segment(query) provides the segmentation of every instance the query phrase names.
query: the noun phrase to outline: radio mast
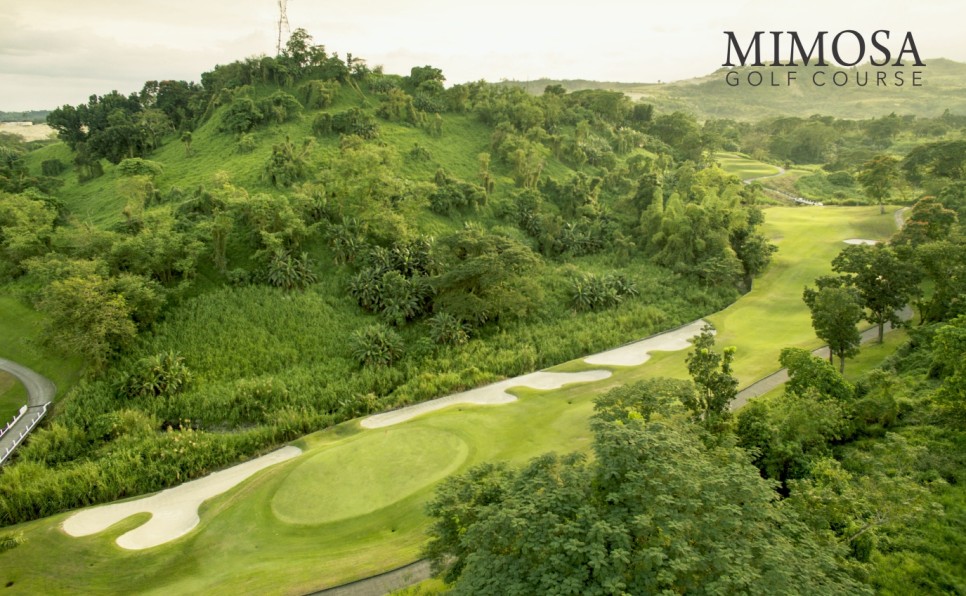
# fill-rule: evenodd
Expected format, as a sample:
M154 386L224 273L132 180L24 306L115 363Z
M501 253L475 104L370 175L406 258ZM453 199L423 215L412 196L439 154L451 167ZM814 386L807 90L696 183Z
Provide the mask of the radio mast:
M283 47L283 39L286 41L291 34L289 22L287 16L287 0L278 0L279 14L277 40L276 55L280 55Z

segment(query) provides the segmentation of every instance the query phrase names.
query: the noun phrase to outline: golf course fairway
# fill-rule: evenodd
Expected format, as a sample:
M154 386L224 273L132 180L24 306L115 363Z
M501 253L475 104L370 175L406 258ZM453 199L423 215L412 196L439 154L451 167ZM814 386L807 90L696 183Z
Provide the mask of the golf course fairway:
M69 512L3 530L23 534L25 543L0 555L0 580L8 594L93 593L301 594L379 573L418 559L428 521L422 510L439 479L485 461L504 460L516 465L547 451L568 452L590 448L589 420L595 396L615 386L658 375L686 378L685 350L657 353L641 366L595 366L577 359L553 370L611 369L609 379L567 385L557 390L509 389L520 400L500 406L455 405L387 428L363 430L356 419L295 441L304 454L269 468L202 505L198 528L174 541L143 551L124 551L113 539L145 521L145 516L124 520L100 534L73 539L60 529ZM879 215L879 206L867 207L780 207L767 209L764 231L779 248L771 266L755 283L753 290L727 309L707 317L718 329L718 346L736 346L735 368L743 386L777 369L778 354L785 346L818 347L802 297L802 288L830 270L830 262L848 238L887 239L895 229L893 214Z

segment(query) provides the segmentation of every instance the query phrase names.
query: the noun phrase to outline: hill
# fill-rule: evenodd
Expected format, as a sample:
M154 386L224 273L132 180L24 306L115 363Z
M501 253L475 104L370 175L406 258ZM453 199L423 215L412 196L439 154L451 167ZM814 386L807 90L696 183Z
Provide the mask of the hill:
M816 114L848 119L862 119L892 114L938 117L948 110L954 114L966 115L966 64L940 58L925 60L926 66L916 69L922 71L922 87L911 86L911 68L898 69L891 67L876 69L868 65L853 69L806 67L792 68L784 67L721 69L703 77L667 83L631 83L541 79L527 82L509 81L504 84L521 86L532 93L542 93L545 86L557 84L570 91L585 89L601 89L621 91L633 99L651 103L663 111L679 110L695 114L701 119L726 118L751 121L773 116L805 116ZM830 81L836 72L843 72L849 82L841 87L831 83L821 86L814 84L813 78L819 70L818 82ZM762 72L764 82L756 87L747 83L750 72ZM875 86L877 69L887 73L888 85ZM906 84L895 86L894 70L904 70ZM789 84L787 78L788 70L796 71L797 79ZM729 72L735 72L729 77L740 82L731 87L725 79ZM856 83L857 73L863 82L869 77L870 84L864 87ZM772 72L775 76L776 87L772 85Z

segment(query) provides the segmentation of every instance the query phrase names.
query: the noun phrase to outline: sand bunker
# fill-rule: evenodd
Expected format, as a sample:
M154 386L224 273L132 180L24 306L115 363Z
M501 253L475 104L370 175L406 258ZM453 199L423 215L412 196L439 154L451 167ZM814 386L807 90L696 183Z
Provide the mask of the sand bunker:
M624 366L638 366L649 360L651 351L674 351L685 349L690 346L689 340L693 337L700 334L702 327L707 323L700 319L685 326L607 351L584 358L584 362L595 365Z
M262 469L292 458L302 453L298 447L288 446L263 456L144 498L97 507L79 512L64 521L63 528L66 533L75 537L86 536L100 532L128 517L144 511L153 515L149 521L117 538L116 543L123 548L133 550L151 548L175 539L188 533L199 523L198 508L205 501L230 489Z
M844 240L844 243L854 245L874 245L879 243L875 240L865 239L857 239L853 238Z
M573 373L550 372L540 371L512 378L489 385L410 406L389 412L371 416L360 422L363 428L380 428L404 422L422 414L438 410L452 405L463 404L490 405L510 403L516 401L516 397L505 391L513 387L526 387L543 390L556 389L570 383L597 381L608 378L612 373L602 370L593 370Z

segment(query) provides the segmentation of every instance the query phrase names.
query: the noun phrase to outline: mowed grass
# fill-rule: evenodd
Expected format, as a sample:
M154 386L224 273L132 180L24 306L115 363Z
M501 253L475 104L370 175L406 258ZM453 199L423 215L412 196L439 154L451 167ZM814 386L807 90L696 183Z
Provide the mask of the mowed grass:
M616 368L613 377L596 383L576 384L552 391L514 390L521 400L501 407L455 406L388 429L362 430L356 420L300 439L304 455L266 471L202 506L200 528L173 542L141 552L123 551L112 540L135 524L128 519L108 532L85 538L69 538L58 527L68 513L11 528L24 533L27 543L0 555L0 585L10 585L6 593L74 593L80 585L88 593L244 593L299 594L369 576L417 559L428 522L423 510L436 484L432 464L457 473L483 461L507 461L515 465L546 451L587 451L592 443L588 422L595 396L615 386L657 374L685 378L684 352L657 353L641 367ZM825 272L847 238L887 239L895 225L892 215L878 216L878 208L780 208L768 209L765 232L781 247L773 264L751 292L729 308L708 318L719 328L719 344L737 347L736 370L744 384L778 368L777 355L784 346L818 347L801 296L802 287ZM422 459L413 452L415 448L441 451ZM401 433L402 441L383 440L391 433ZM592 368L576 362L565 365L568 369ZM467 451L464 460L459 452L463 444Z
M755 160L743 154L722 152L715 155L715 158L725 172L736 175L743 180L778 174L780 170L778 167Z
M306 461L291 473L272 500L272 510L280 520L290 523L315 525L370 513L387 506L452 473L468 456L469 446L456 434L432 428L402 426L385 429L381 432L363 433L323 450ZM306 500L305 495L315 495L313 499Z
M0 427L3 427L19 411L20 407L27 403L27 393L23 385L12 375L0 370Z
M52 380L57 387L57 397L61 396L78 380L82 365L80 358L65 358L42 346L37 339L41 334L43 316L12 296L0 296L0 357L11 360L28 367ZM0 392L0 419L3 413L3 403L9 399L19 399L17 393L11 398ZM23 398L15 409L26 403L26 391L21 389Z

